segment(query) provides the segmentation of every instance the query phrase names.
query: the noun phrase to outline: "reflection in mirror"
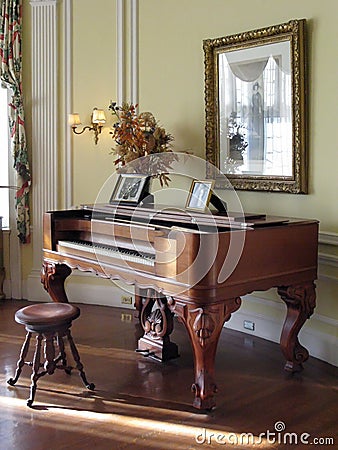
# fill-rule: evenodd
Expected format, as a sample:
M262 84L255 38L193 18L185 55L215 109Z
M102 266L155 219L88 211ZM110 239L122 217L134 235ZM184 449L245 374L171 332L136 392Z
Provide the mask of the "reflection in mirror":
M207 159L227 175L234 186L240 189L254 189L302 193L306 192L305 161L305 133L304 104L305 98L303 36L304 21L292 21L282 25L217 39L204 41L205 58Z
M219 54L218 59L220 89L219 94L220 165L225 168L227 173L244 173L258 175L292 176L292 152L291 91L291 80L289 51L289 41L260 47ZM236 168L232 167L230 160L236 161Z

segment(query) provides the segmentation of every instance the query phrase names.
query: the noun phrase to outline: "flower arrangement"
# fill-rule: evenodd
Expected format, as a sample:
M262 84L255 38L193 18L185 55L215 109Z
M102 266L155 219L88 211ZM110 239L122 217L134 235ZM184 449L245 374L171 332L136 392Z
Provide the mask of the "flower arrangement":
M232 112L229 118L228 123L228 132L227 136L230 141L230 158L236 160L243 160L243 154L247 147L248 143L245 139L244 132L245 134L245 126L242 124L237 122L236 113Z
M168 170L177 157L172 151L171 144L173 137L166 132L164 128L160 127L152 113L148 112L137 113L137 106L130 103L123 103L122 106L117 106L115 101L110 103L109 108L117 120L113 127L112 137L116 144L112 152L116 157L114 162L121 172L125 166L133 160L132 170L140 173L147 174L159 179L161 186L167 185L170 180L168 176ZM151 158L141 158L149 155Z

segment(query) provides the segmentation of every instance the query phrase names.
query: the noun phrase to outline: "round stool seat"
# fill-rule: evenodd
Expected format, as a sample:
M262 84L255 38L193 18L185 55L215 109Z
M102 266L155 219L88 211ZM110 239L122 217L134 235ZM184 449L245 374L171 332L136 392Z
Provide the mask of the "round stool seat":
M33 330L46 327L47 328L49 327L53 328L69 324L80 315L80 309L73 305L66 303L41 303L27 306L19 310L15 313L15 321Z
M7 380L8 385L14 386L19 378L22 371L22 367L26 364L32 367L30 394L27 404L30 408L34 400L39 378L47 374L52 375L56 369L62 369L69 375L74 367L68 366L65 350L64 338L67 338L77 369L82 380L87 389L91 390L95 390L95 385L88 382L80 358L78 351L72 337L70 330L73 320L80 316L80 309L73 305L66 303L42 303L40 304L35 304L22 308L15 313L15 321L24 325L27 331L25 341L21 349L20 357L17 363L15 375ZM27 363L26 358L28 353L32 333L36 333L36 343L33 361ZM45 362L41 364L41 358L42 344L44 345L43 350ZM58 348L60 354L56 355L56 348Z

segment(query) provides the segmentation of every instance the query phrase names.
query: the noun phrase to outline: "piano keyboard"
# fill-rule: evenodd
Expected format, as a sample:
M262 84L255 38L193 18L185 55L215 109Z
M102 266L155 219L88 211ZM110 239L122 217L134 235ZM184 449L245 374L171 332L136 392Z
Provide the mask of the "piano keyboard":
M58 251L62 253L70 254L74 255L75 251L80 257L82 252L97 255L98 259L100 256L104 257L115 258L140 264L153 267L155 264L155 254L151 254L141 253L136 250L128 248L123 248L107 246L102 244L91 243L82 241L58 241Z

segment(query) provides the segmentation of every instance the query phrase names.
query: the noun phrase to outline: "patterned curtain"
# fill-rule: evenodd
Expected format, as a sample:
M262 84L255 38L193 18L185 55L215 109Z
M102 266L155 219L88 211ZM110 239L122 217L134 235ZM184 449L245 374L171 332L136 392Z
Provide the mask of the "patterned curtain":
M11 142L11 146L14 162L14 167L17 173L17 183L16 204L18 237L22 243L28 243L30 239L29 204L29 191L31 183L31 179L25 133L22 85L22 56L21 51L22 7L22 0L1 0L0 33L0 55L1 59L0 74L0 78L3 85L11 90L12 96L11 102L9 105L9 119Z

